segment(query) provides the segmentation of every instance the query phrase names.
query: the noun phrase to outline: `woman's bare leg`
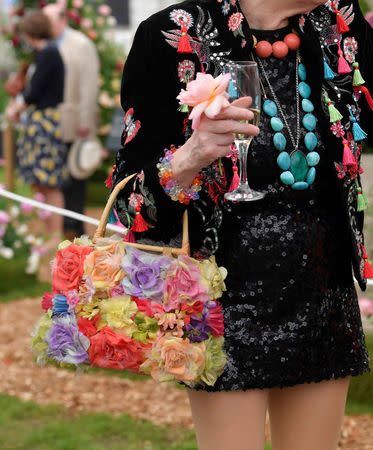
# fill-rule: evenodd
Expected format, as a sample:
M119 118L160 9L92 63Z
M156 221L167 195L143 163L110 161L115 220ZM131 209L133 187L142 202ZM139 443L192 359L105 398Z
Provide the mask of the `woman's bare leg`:
M268 390L228 391L214 392L212 393L187 389L191 406L199 450L263 450L265 439L265 424L268 394Z
M270 389L268 401L271 430L272 450L336 450L343 419L349 382L349 377L324 381L317 383L304 384L282 389L278 388Z

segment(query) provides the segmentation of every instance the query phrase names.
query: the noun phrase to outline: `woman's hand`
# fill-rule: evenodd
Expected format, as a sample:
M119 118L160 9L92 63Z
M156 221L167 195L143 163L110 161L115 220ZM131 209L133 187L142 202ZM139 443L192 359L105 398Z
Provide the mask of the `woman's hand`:
M172 162L173 173L179 184L184 187L190 186L195 176L202 168L207 166L220 157L223 157L229 154L231 150L231 145L234 140L234 135L238 133L255 136L259 133L258 127L248 123L239 122L253 120L253 113L248 109L252 102L251 97L244 97L235 101L218 115L213 120L204 115L202 116L200 126L193 133L189 140L175 152Z
M9 120L14 121L18 121L19 119L19 114L17 106L17 102L13 101L9 103L10 104L6 107L5 114L5 115Z

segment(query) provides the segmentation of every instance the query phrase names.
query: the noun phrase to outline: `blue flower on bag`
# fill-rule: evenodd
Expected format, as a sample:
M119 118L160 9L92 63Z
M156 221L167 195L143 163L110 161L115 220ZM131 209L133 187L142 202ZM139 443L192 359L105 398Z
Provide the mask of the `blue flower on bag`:
M156 256L128 247L122 261L122 266L127 274L122 280L122 284L124 291L127 295L132 295L142 299L150 299L159 302L163 302L164 282L167 272L171 264L171 260L167 257L163 256Z

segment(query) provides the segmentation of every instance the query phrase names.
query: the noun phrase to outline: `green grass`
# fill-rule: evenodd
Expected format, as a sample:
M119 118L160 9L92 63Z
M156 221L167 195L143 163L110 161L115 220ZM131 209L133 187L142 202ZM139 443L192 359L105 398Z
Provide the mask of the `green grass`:
M28 297L37 297L43 295L44 292L50 290L50 284L38 282L36 275L29 275L25 274L25 267L26 261L23 259L16 259L6 260L0 257L0 271L4 276L0 276L0 303L3 303Z
M0 449L19 449L48 450L52 448L56 450L124 450L198 450L193 430L171 427L159 427L147 421L133 419L127 415L116 417L106 414L90 414L84 413L74 414L62 407L53 405L41 407L32 402L24 402L16 398L0 393ZM271 450L271 445L267 443L264 450Z
M56 450L99 450L103 449L122 450L166 450L170 449L185 450L197 449L194 433L180 428L164 427L158 427L149 422L141 420L135 420L126 415L115 417L105 414L74 414L60 406L39 407L34 402L23 402L15 398L5 395L0 395L0 449L27 449L48 450L52 448Z
M347 407L348 414L352 414L369 413L373 415L373 370L372 372L362 375L364 376L351 377L349 392L348 396ZM373 362L373 335L366 335L366 341L371 360Z

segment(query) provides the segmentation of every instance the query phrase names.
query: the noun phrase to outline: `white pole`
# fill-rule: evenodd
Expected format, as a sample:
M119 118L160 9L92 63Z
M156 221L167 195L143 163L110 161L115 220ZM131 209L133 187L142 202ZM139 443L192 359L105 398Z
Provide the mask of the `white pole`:
M87 223L98 226L99 220L61 208L60 208L47 204L10 192L4 189L0 189L0 196L22 203L26 203L37 208L55 213L63 216L68 217ZM108 224L106 229L122 234L127 234L127 229L113 224Z

